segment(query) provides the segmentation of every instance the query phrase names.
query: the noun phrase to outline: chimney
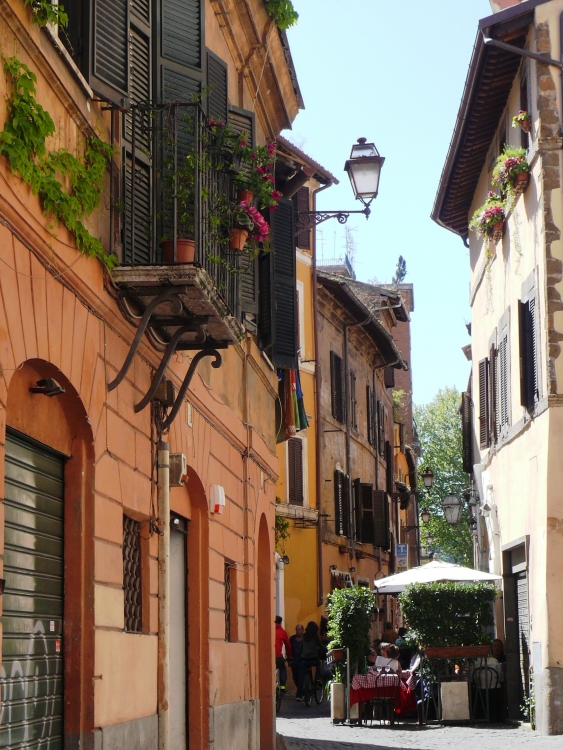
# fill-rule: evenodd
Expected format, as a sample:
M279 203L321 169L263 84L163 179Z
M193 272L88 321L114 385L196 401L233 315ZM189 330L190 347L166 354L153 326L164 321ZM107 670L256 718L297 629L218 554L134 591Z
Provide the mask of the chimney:
M518 4L527 0L489 0L493 13L496 13Z

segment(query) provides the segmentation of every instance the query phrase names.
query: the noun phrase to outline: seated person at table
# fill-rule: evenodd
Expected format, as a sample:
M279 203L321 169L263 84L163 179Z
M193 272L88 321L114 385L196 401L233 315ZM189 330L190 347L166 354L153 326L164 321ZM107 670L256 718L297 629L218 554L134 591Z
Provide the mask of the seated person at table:
M399 654L399 650L397 646L393 644L382 644L382 655L377 657L375 664L376 668L389 668L398 673L402 672L401 666L398 660Z
M501 664L506 664L506 657L504 651L504 645L502 639L495 639L492 643L491 652L493 657Z
M400 627L398 632L399 637L396 639L395 644L399 649L399 660L403 669L408 669L414 650L411 646L408 645L405 637L408 631L406 627Z
M382 642L381 639L374 639L373 644L373 648L367 658L368 663L375 664L376 659L381 653L381 646Z

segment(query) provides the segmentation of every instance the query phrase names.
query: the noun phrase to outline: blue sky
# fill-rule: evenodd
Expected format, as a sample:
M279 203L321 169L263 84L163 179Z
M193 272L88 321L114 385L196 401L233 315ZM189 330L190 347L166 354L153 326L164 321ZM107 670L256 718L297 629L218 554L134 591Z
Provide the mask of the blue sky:
M470 341L464 324L470 320L468 253L460 238L431 222L430 214L459 106L477 30L478 19L491 14L489 0L401 0L293 0L300 15L298 25L287 32L306 108L284 135L333 173L341 183L319 195L318 204L321 209L357 208L343 165L355 140L361 135L374 142L385 159L378 193L368 222L361 216L348 220L356 246L356 273L359 280L391 281L399 254L407 260L407 281L415 285L415 310L412 316L414 397L415 403L427 403L441 387L452 386L465 390L471 368L460 349ZM326 258L341 253L345 245L345 229L333 220L320 225Z

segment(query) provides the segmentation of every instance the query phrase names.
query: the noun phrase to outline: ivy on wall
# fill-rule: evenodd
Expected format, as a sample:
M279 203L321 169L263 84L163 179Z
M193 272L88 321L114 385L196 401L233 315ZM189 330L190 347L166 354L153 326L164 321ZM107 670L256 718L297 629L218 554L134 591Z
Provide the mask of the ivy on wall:
M51 0L24 0L24 6L30 6L33 12L33 22L40 26L44 26L48 24L66 26L68 22L68 17L62 5L57 5L51 4Z
M280 30L284 31L296 24L299 16L295 10L291 0L263 0L268 14L272 18L273 18Z
M117 257L107 254L101 242L90 234L82 222L99 204L107 165L114 153L113 147L96 136L86 138L83 159L78 158L65 149L49 152L46 147L46 139L55 134L55 126L51 116L36 100L36 76L29 68L15 57L4 58L4 71L12 83L12 97L8 104L8 117L3 130L0 134L0 154L8 159L12 172L22 178L31 188L33 194L39 196L45 215L55 217L74 235L78 250L86 255L97 258L110 272L117 262ZM64 191L61 179L70 187L69 192Z

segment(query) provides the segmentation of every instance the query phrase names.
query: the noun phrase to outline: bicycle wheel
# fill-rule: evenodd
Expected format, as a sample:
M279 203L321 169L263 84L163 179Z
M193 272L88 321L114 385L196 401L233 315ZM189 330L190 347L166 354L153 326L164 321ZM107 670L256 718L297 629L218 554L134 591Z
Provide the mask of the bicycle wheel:
M306 678L305 682L304 691L304 700L306 707L310 707L312 703L314 690L313 689L312 679L311 672L309 671Z
M280 713L279 712L281 707L282 699L282 692L279 686L280 685L276 686L276 715Z
M314 690L314 697L317 705L322 705L325 695L324 686L322 680L316 680Z

